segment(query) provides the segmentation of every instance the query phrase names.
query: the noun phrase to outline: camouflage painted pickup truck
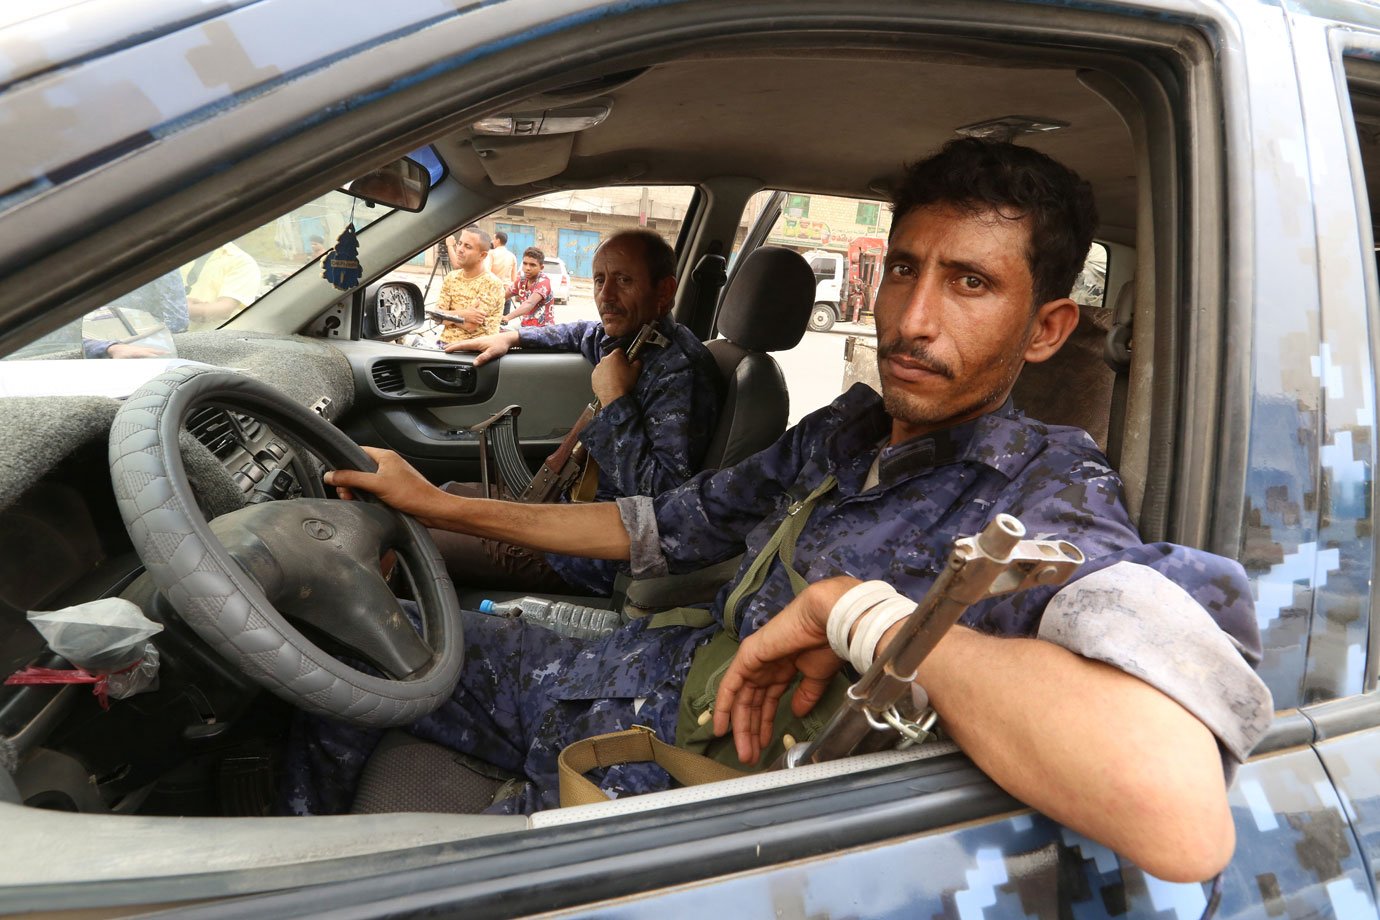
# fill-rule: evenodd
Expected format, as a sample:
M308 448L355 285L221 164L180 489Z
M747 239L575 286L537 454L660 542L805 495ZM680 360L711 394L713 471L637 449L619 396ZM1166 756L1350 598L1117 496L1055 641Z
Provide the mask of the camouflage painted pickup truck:
M102 916L175 908L184 916L981 917L1375 917L1380 853L1380 649L1374 624L1378 310L1375 216L1380 199L1380 6L1349 0L853 0L392 0L72 0L6 6L0 21L0 545L0 671L69 670L25 616L123 597L156 623L157 681L126 697L112 683L0 686L0 912ZM627 224L652 228L675 244L682 279L674 316L704 339L715 337L718 284L695 266L726 256L729 278L791 200L828 195L876 203L901 167L959 133L1016 139L1067 163L1091 182L1101 210L1098 296L1054 369L1018 382L1017 403L1033 417L1088 428L1116 468L1143 539L1184 543L1239 560L1250 577L1276 718L1231 788L1236 856L1216 883L1170 884L1021 804L945 743L523 817L456 812L448 785L409 777L423 804L368 814L296 819L270 815L296 699L313 695L249 652L237 657L145 569L183 564L177 528L128 533L115 498L159 484L126 465L112 485L107 445L147 435L146 453L168 458L202 534L227 512L322 497L319 468L357 459L356 443L394 448L435 481L480 478L480 443L470 428L503 406L520 403L524 455L543 458L590 398L588 365L577 355L527 351L477 368L470 358L401 344L422 328L440 240L475 221L554 253ZM128 396L155 378L194 408L180 432L111 427ZM460 659L452 634L415 681L394 681L363 703L411 712ZM206 365L256 379L255 396L178 391ZM805 333L815 376L841 377L842 334ZM305 657L334 647L330 611L293 629ZM356 247L359 278L322 278L331 246ZM431 602L450 612L476 587L434 581ZM632 186L633 211L594 207L594 190Z

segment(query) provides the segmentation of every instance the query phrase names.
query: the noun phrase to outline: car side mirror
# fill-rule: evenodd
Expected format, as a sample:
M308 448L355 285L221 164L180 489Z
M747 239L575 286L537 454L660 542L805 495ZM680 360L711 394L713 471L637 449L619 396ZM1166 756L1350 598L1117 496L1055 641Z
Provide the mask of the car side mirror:
M364 338L379 340L392 340L416 329L426 321L424 310L423 293L419 287L411 282L393 281L379 281L368 287L365 292L362 334Z
M411 158L405 157L356 178L340 190L372 204L379 204L400 210L419 213L424 207L430 191L430 174L427 168Z

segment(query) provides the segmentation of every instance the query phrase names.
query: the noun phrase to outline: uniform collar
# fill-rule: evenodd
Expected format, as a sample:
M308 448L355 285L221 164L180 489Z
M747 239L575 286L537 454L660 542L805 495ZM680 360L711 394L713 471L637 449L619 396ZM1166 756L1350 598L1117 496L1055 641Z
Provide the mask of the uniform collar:
M884 488L911 477L954 462L972 462L987 466L1012 480L1043 445L1046 438L1039 429L1014 410L1009 398L1000 407L981 417L895 445L883 444L879 463L879 485ZM834 468L839 471L841 481L856 480L855 487L859 487L874 456L875 444L889 436L891 420L882 407L880 396L840 430L834 440Z

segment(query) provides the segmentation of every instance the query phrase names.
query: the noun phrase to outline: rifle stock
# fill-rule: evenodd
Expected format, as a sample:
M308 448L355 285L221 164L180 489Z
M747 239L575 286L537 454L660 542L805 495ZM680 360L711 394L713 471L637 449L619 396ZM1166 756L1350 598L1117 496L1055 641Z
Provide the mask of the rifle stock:
M554 501L578 475L587 453L579 439L584 429L595 417L598 407L597 401L587 406L555 451L545 459L533 477L532 482L520 498L521 502L542 503Z

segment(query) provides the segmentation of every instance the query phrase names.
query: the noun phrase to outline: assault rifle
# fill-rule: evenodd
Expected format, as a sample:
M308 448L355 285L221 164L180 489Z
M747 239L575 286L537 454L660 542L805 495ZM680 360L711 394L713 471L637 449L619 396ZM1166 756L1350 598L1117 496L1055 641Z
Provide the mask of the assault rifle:
M513 420L520 411L520 407L510 406L471 429L481 436L481 468L486 494L489 494L487 451L489 443L493 443L500 481L507 485L518 501L529 503L544 503L553 501L581 478L590 462L588 450L580 439L583 432L602 407L596 397L585 409L554 452L545 459L536 473L523 479L525 465L521 461ZM657 330L654 323L648 323L640 329L626 350L628 361L636 360L646 346L666 346L670 341ZM587 473L584 478L592 485L593 477Z
M1075 545L1063 540L1025 539L1025 527L1013 516L999 513L978 535L956 539L945 566L892 643L848 691L844 703L814 738L791 747L777 762L776 769L827 761L897 746L904 747L930 738L937 718L926 705L923 691L912 693L918 666L971 605L983 599L1036 587L1061 585L1085 560Z

